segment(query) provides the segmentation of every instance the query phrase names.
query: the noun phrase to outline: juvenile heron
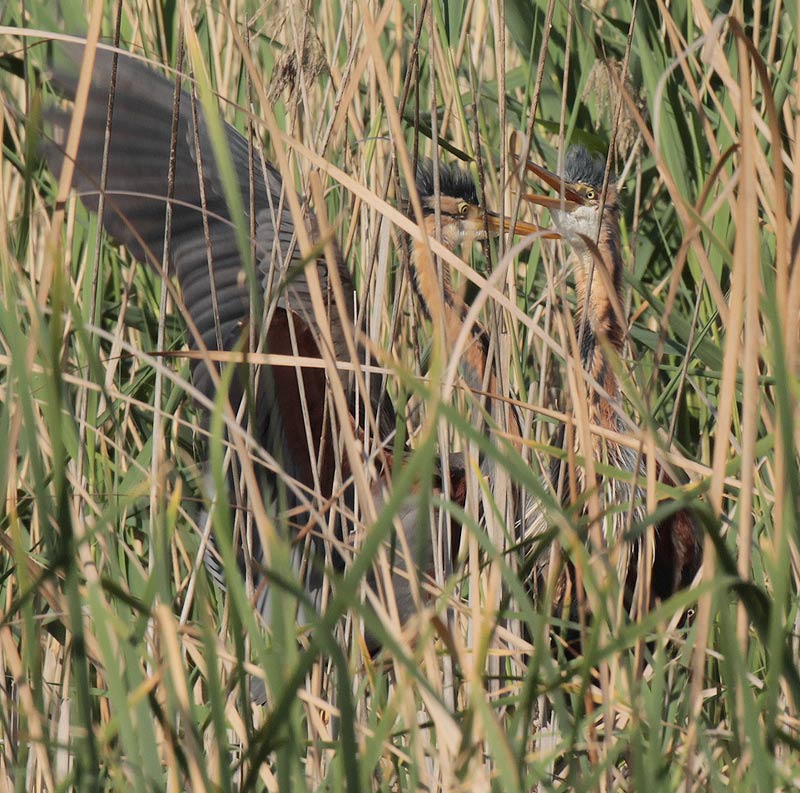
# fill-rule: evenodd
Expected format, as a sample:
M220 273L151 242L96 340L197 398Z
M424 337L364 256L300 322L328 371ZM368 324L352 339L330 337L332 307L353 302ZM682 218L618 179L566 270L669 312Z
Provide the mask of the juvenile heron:
M581 364L588 374L588 416L591 424L624 435L628 431L620 416L621 394L611 357L621 355L624 338L619 196L612 178L603 196L605 161L592 158L584 148L575 146L568 150L561 177L531 162L525 167L557 192L556 196L529 194L525 198L549 209L555 230L572 248L578 310L575 333L578 340ZM629 475L625 479L598 474L595 483L587 482L583 465L576 470L577 493L570 493L568 465L554 458L549 471L549 485L558 493L560 481L563 501L567 504L596 485L606 526L610 525L609 544L624 543L628 528L641 523L646 516L646 495L642 486L646 479L645 462L634 448L598 434L591 434L591 449L583 448L576 432L576 452ZM693 516L685 509L678 509L655 526L649 591L645 602L665 598L691 583L702 562L701 534ZM525 538L533 543L550 528L548 514L540 503L533 501L523 524ZM635 542L631 558L621 553L620 576L630 587L634 587L641 542ZM564 447L566 434L562 425L553 445ZM543 579L547 563L541 558L536 566L539 578ZM673 483L657 465L660 482ZM560 582L563 597L564 576Z
M224 124L224 139L254 253L258 290L250 291L219 161L212 144L209 122L188 92L180 90L176 109L174 84L136 60L120 54L113 85L109 142L106 138L113 55L98 48L72 181L86 207L96 210L100 193L104 196L103 226L112 238L127 247L136 259L159 267L164 259L177 279L191 346L196 350L229 351L249 349L308 359L321 359L327 337L335 361L351 361L347 335L352 333L355 292L351 275L334 241L335 278L322 258L312 266L312 279L299 252L287 189L276 169L253 154L247 140L230 125ZM378 416L372 427L380 452L374 458L377 474L369 485L378 508L390 486L394 412L373 395L357 397L353 383L344 382L351 413L342 417L329 400L330 384L324 368L300 365L263 367L253 381L242 366L234 372L227 397L258 446L281 464L261 473L272 500L281 491L281 504L297 529L313 523L317 561L308 564L307 588L316 599L322 585L322 558L341 568L342 559L334 548L326 555L320 537L329 521L342 542L355 525L350 460L338 452L340 433L357 425L365 411ZM434 193L431 165L422 165L416 178L427 232L433 235L439 221L443 244L453 251L509 227L507 222L480 207L472 177L457 168L441 166L439 196ZM421 267L422 242L411 244L411 269L424 307L443 300L449 340L461 325L466 311L445 277L443 290L429 268ZM419 537L418 503L413 496L394 521L409 548L418 552L421 572L428 571L431 537ZM486 365L485 331L475 324L463 371L469 384L482 384ZM49 112L54 143L45 148L51 169L60 173L71 115L62 109ZM65 48L71 66L54 70L53 83L69 100L75 97L82 48ZM217 366L199 356L193 363L193 385L211 400L217 392ZM416 608L402 562L393 580L398 616L403 623ZM258 595L257 606L269 620L268 586L259 587L262 552L258 536L252 538L253 578ZM463 472L456 461L438 477L450 477L452 493L463 493ZM312 281L318 279L328 314L322 318L312 308ZM230 495L242 515L254 494L243 496L232 485ZM311 240L319 240L316 222L304 203ZM208 567L221 582L220 565L212 559ZM174 148L174 178L170 181L170 149ZM518 233L533 231L534 227L517 222ZM345 299L334 300L335 279ZM169 226L165 225L167 204L172 211ZM102 169L107 144L107 168Z

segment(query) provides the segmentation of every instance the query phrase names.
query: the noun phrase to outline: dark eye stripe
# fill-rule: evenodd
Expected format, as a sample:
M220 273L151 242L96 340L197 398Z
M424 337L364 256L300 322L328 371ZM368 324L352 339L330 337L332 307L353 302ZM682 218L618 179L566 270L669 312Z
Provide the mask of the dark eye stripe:
M441 217L455 218L459 218L462 216L458 213L448 212L442 210L440 213ZM426 207L423 212L424 216L435 215L435 209L431 207Z

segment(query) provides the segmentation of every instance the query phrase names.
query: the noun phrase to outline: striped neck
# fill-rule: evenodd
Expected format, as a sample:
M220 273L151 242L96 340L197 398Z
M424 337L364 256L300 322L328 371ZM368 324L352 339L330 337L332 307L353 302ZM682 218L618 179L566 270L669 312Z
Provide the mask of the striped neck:
M425 316L430 319L432 315L431 302L441 299L444 309L444 327L447 349L451 351L455 348L468 313L468 309L462 298L453 290L449 266L442 261L441 280L435 268L422 266L421 262L424 254L422 243L412 239L410 247L410 266L413 286ZM470 388L477 391L484 388L484 377L488 357L489 339L486 329L476 321L472 326L469 340L460 360L459 371Z
M597 377L600 364L598 358L604 358L602 350L597 343L602 341L608 344L618 353L622 350L624 335L621 294L622 276L622 260L618 242L619 236L614 230L618 228L617 213L607 208L606 212L611 211L614 215L608 223L604 223L596 246L585 240L573 240L573 247L577 261L575 267L578 317L577 323L581 360L585 369Z

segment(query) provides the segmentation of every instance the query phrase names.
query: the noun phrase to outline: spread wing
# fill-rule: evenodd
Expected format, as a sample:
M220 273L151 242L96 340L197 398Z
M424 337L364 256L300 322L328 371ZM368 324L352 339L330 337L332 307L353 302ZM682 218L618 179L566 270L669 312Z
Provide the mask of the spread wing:
M324 259L313 264L328 314L320 319L312 307L310 283L295 241L295 224L289 209L285 185L276 169L254 157L247 140L228 124L223 128L250 237L255 255L259 292L252 301L234 224L203 111L185 90L180 92L176 117L174 84L131 57L120 55L116 73L104 193L103 226L115 240L126 245L136 258L159 268L164 255L167 200L172 201L168 271L177 278L190 330L190 344L197 349L231 350L248 341L253 331L268 353L320 358L321 339L330 337L336 359L349 360L344 331L352 319L350 305L336 306L330 294L329 269ZM310 489L323 512L332 499L336 467L335 412L328 404L328 376L323 368L265 367L255 378L255 391L248 391L248 374L236 371L228 395L235 411L247 393L253 395L247 410L249 431L283 467L285 473ZM88 208L98 210L113 60L112 53L98 49L75 167L74 186ZM48 112L53 140L44 149L52 171L59 172L71 116L63 109ZM75 98L82 47L64 48L68 66L54 69L53 83L69 100ZM200 359L193 368L193 382L206 396L214 397L214 379L209 363ZM379 431L384 438L394 431L394 412L382 401ZM352 298L354 286L338 254L335 263L347 302ZM286 507L297 507L294 520L305 524L304 504L287 492ZM319 568L310 564L307 585L312 592L320 588ZM169 178L171 141L176 141L172 199ZM222 580L222 570L211 554L209 568L214 577ZM344 494L350 512L354 507L352 486ZM256 536L250 549L255 559L261 558ZM307 220L313 239L316 225L310 212ZM319 321L327 323L326 334L320 333ZM348 460L341 463L346 478Z
M163 257L171 143L175 123L175 157L170 238L170 267L178 282L186 315L198 333L189 335L192 347L213 350L235 350L255 320L268 352L319 356L317 319L311 310L309 291L295 239L295 227L280 174L252 152L247 140L229 124L223 126L248 230L253 212L253 243L262 288L272 285L271 293L262 295L266 308L252 304L234 224L203 111L186 90L180 91L176 117L174 84L134 58L119 55L114 85L113 107L105 183L104 227L115 240L126 245L137 259L159 267ZM311 486L311 468L319 463L310 456L296 370L278 366L266 377L260 377L255 398L255 425L250 428L273 455L281 459L288 473ZM74 185L87 208L98 209L113 55L98 48L75 167ZM326 380L322 370L306 369L302 378L312 436L322 439ZM53 69L53 84L67 99L74 99L83 48L63 47L66 64ZM60 170L70 117L65 109L48 112L53 138L44 151L54 173ZM193 382L208 397L214 396L213 377L205 361L194 364ZM346 355L340 312L332 308L329 322L336 355ZM235 410L246 389L246 382L233 381L230 396ZM324 293L328 288L327 268L322 260L316 266ZM353 289L349 274L340 261L339 274L346 292ZM269 327L261 327L262 316L271 316Z

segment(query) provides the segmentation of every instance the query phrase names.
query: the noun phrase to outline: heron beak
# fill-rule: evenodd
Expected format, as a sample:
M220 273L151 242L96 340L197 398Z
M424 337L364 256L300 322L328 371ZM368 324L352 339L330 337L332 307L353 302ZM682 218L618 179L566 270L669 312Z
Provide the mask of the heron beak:
M524 236L536 234L549 239L559 239L562 237L558 233L521 220L518 220L512 223L511 219L506 217L501 219L499 214L492 212L486 212L488 227L491 232L498 233L502 231L509 232L513 229L514 234L518 236Z
M564 181L557 175L532 162L527 162L525 166L527 171L532 173L560 194L555 197L532 193L524 194L524 198L532 203L551 209L556 209L572 211L586 204L585 200L574 188L570 183Z

